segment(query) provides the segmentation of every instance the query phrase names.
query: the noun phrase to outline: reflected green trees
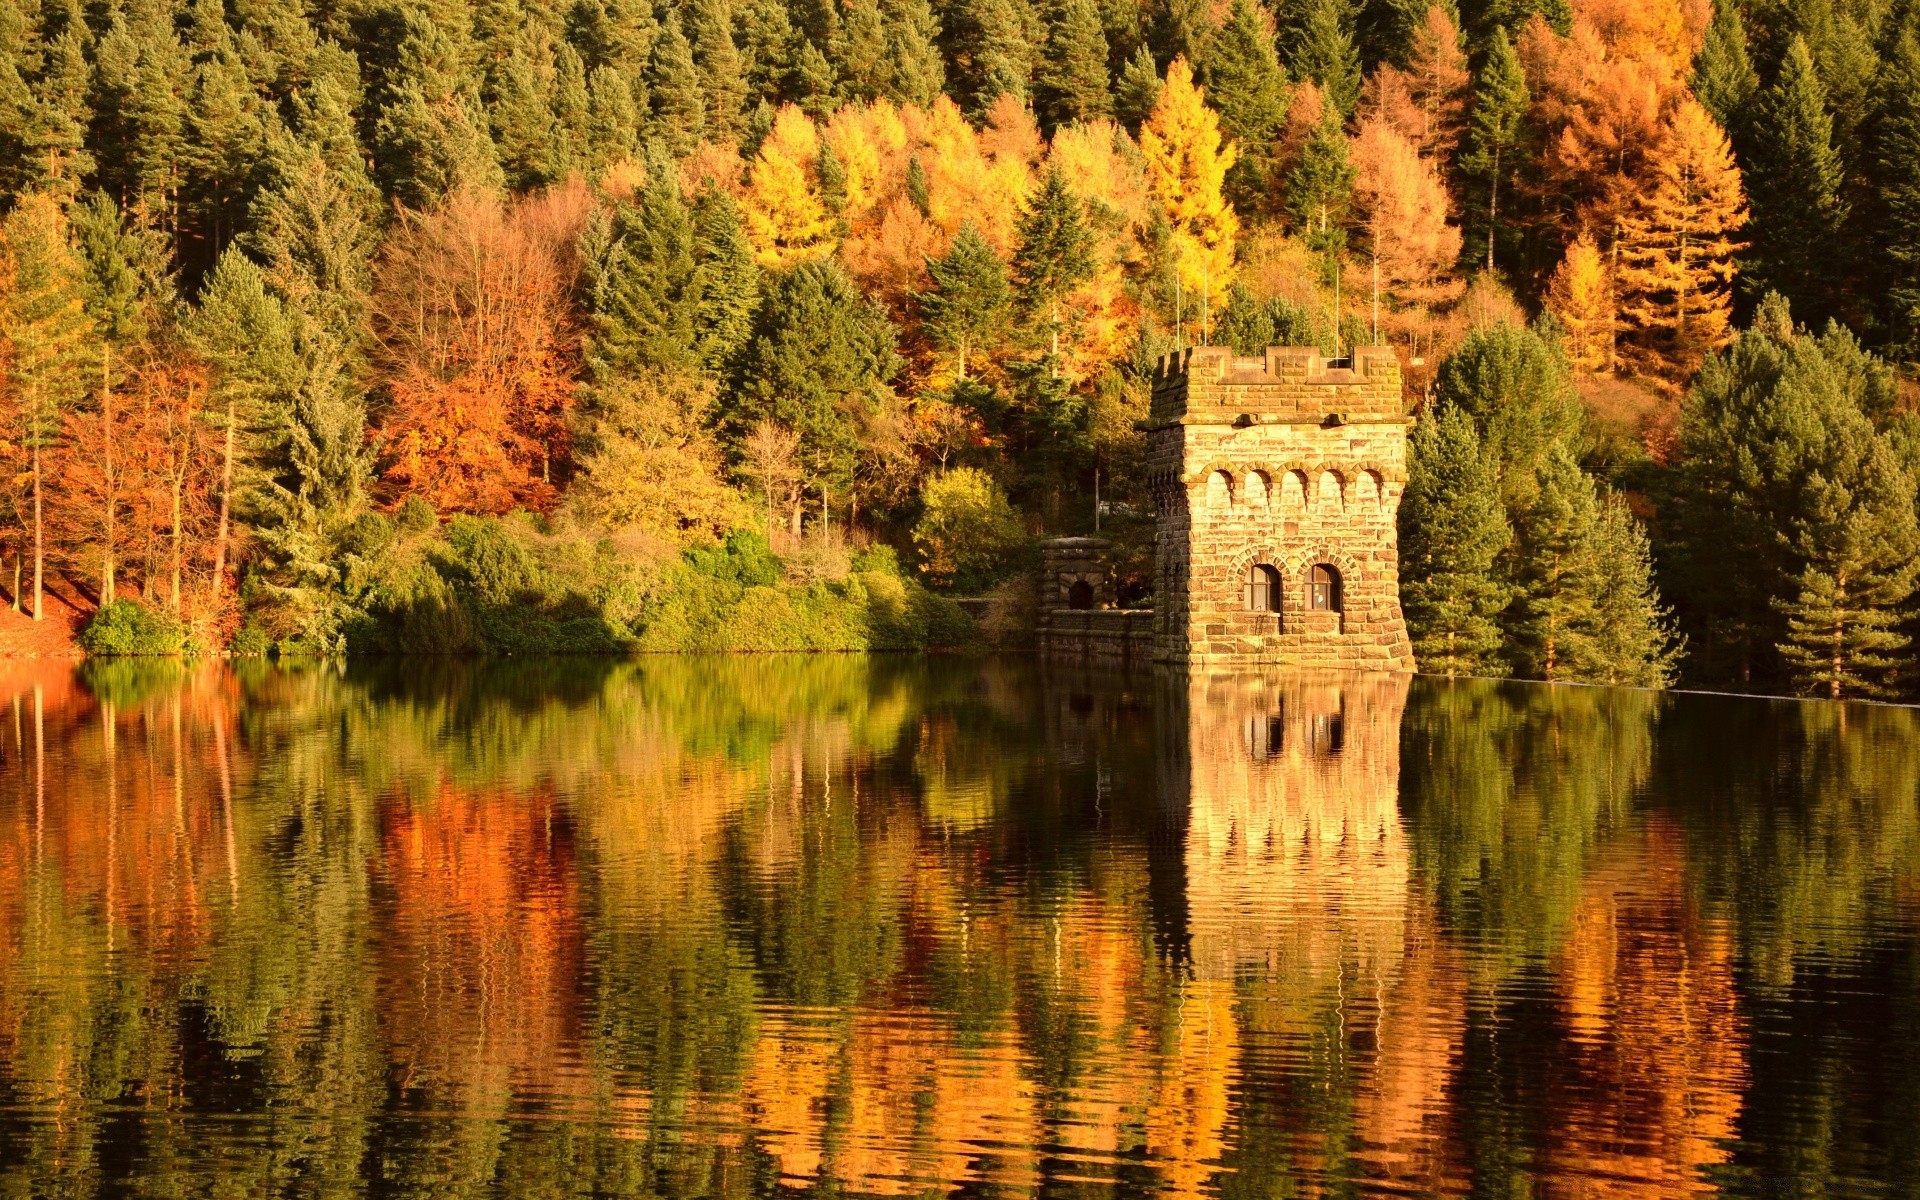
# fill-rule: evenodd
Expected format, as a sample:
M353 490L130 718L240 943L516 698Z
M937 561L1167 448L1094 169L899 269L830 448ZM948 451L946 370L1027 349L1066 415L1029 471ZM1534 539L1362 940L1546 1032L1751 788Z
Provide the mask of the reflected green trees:
M1920 734L1909 711L1469 681L1081 674L1021 662L834 656L458 661L81 673L25 667L0 670L0 1195L762 1196L797 1188L852 1194L1530 1195L1608 1180L1611 1195L1914 1195L1913 1059L1920 1050Z

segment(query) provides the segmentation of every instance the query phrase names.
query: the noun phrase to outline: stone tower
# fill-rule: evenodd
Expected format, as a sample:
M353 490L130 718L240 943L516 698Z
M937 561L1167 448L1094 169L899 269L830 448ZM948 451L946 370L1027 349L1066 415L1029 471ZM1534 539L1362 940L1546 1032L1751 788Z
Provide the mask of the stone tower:
M1415 667L1398 595L1396 513L1404 485L1408 428L1397 359L1389 347L1358 347L1350 360L1326 360L1313 348L1268 348L1262 357L1241 358L1224 348L1202 346L1163 358L1156 372L1147 431L1149 480L1156 504L1156 605L1152 650L1158 661L1203 664L1271 664L1409 671Z

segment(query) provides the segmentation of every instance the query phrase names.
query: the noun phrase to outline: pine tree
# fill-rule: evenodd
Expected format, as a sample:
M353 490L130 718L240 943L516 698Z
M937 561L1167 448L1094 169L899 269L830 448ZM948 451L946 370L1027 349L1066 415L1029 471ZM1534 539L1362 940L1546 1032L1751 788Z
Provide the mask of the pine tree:
M1057 168L1048 168L1018 225L1018 245L1014 257L1014 294L1022 312L1043 322L1050 340L1050 359L1058 361L1063 323L1062 302L1094 275L1096 267L1094 234L1087 221L1085 203L1071 191Z
M927 174L919 156L914 154L909 160L904 183L904 192L909 202L921 217L929 217L931 210L931 198Z
M1889 279L1885 292L1885 318L1894 342L1909 358L1920 357L1920 34L1911 28L1901 31L1883 65L1870 144L1879 205L1884 214L1877 238L1884 252Z
M1474 330L1442 365L1434 388L1439 403L1456 405L1473 416L1481 432L1482 445L1497 467L1509 515L1517 524L1529 503L1539 470L1555 450L1577 451L1584 441L1585 413L1560 346L1536 330L1500 323Z
M640 144L643 122L641 113L634 101L635 90L632 79L620 70L610 66L598 66L589 74L587 84L587 117L581 149L584 165L596 172L633 156Z
M1750 104L1759 90L1759 79L1749 56L1745 29L1738 0L1717 0L1701 49L1694 59L1691 86L1694 97L1711 113L1720 126L1738 139L1746 127Z
M972 7L974 22L968 42L971 69L967 78L969 110L983 120L1001 94L1011 94L1024 103L1030 97L1035 55L1034 22L1026 0L981 0Z
M695 289L701 300L695 316L695 341L702 367L713 374L722 374L749 337L762 292L761 273L737 207L729 194L718 188L709 188L696 199L693 213L695 236Z
M800 435L800 455L816 489L823 494L849 486L865 426L901 365L894 351L896 331L883 310L866 298L838 264L829 260L802 265L774 279L756 318L753 335L740 354L733 378L733 399L721 416L721 428L731 446L738 448L760 422L774 421Z
M1310 247L1334 261L1344 251L1347 241L1347 225L1356 173L1349 159L1348 142L1337 109L1329 105L1309 136L1288 178L1287 207L1295 229L1302 234Z
M1472 417L1455 406L1431 411L1415 428L1410 447L1408 481L1399 511L1402 603L1421 670L1448 676L1503 674L1505 667L1498 655L1502 639L1498 618L1507 603L1507 590L1497 575L1496 562L1512 537L1500 503L1499 478L1491 460L1484 454Z
M1229 178L1230 189L1243 212L1259 204L1269 185L1273 162L1273 147L1284 125L1290 100L1289 82L1275 52L1270 18L1254 0L1234 0L1226 24L1209 40L1201 67L1208 98L1220 114L1222 130L1243 150Z
M831 48L831 57L840 73L844 95L849 101L864 102L887 94L890 82L886 43L886 32L878 0L842 0L837 36Z
M1566 254L1550 281L1545 305L1565 331L1564 345L1570 366L1578 372L1597 373L1611 370L1614 364L1615 340L1618 320L1612 280L1599 248L1591 234L1584 231L1569 245Z
M1136 130L1147 121L1158 106L1163 85L1161 75L1148 48L1143 43L1128 61L1115 85L1115 116L1129 128Z
M793 74L793 89L803 112L815 121L826 122L840 103L842 86L833 62L810 39L803 44L795 58Z
M556 135L552 98L557 77L551 52L544 47L535 48L525 44L532 39L521 39L495 71L491 86L494 99L490 107L491 130L498 157L510 188L533 188L554 177L549 174Z
M1504 29L1494 30L1475 91L1465 151L1459 164L1463 173L1476 182L1484 200L1475 206L1475 217L1485 216L1478 233L1485 246L1484 267L1494 270L1495 250L1500 240L1500 204L1502 187L1518 172L1521 131L1530 102L1524 72Z
M692 53L699 72L699 87L706 104L705 124L710 136L720 141L737 143L744 131L748 91L748 82L733 32L734 20L729 0L695 0L687 8Z
M1360 57L1353 41L1349 8L1343 0L1307 0L1308 7L1296 38L1290 63L1297 78L1314 80L1329 107L1337 112L1342 121L1351 116L1358 101L1362 83Z
M1643 186L1620 225L1617 244L1619 308L1628 354L1644 371L1679 383L1692 378L1704 356L1729 341L1735 256L1743 245L1734 239L1747 216L1739 175L1725 136L1701 104L1684 98L1673 112L1653 162L1651 188Z
M164 241L155 231L130 224L119 206L107 194L95 192L73 207L70 216L75 247L85 265L86 309L104 345L110 345L117 361L112 368L123 373L131 364L127 358L163 333L175 300Z
M47 457L60 438L63 414L85 396L95 371L92 342L97 333L87 312L85 266L72 244L69 225L57 199L43 192L25 194L0 224L0 381L6 384L0 393L8 402L10 433L28 453L32 498L34 555L32 617L43 618Z
M1056 0L1049 17L1049 37L1035 75L1038 104L1051 129L1112 114L1113 100L1107 65L1108 45L1094 0Z
M965 223L945 257L926 260L932 288L916 296L927 337L937 346L957 353L957 379L966 381L969 351L989 345L1004 332L1009 296L1005 267L972 223Z
M1841 192L1843 168L1834 144L1826 94L1804 39L1796 36L1790 45L1776 82L1755 101L1748 189L1753 207L1751 251L1742 265L1753 288L1780 292L1802 319L1831 314L1840 263L1836 252L1848 214Z
M738 12L744 68L748 87L749 109L762 102L772 107L793 98L791 84L799 41L784 0L743 0Z
M882 12L885 19L888 72L887 96L900 104L929 109L942 94L946 81L946 72L939 49L940 24L928 0L882 0Z
M616 208L612 243L605 263L598 272L591 301L594 333L588 356L595 377L603 383L613 376L636 376L648 370L697 370L696 317L702 301L697 287L694 220L683 201L672 161L657 147L647 157L647 182L633 202Z
M504 181L480 96L479 81L472 72L464 44L420 10L405 9L406 32L399 45L390 98L382 105L375 127L372 150L385 188L410 206L424 207L465 186L497 187Z
M376 230L361 196L342 183L318 156L313 156L258 197L252 211L254 228L247 241L265 264L266 279L308 337L323 342L327 354L351 374L363 367L370 338L368 308Z
M1221 137L1218 116L1205 104L1203 90L1194 85L1188 63L1178 58L1169 67L1160 100L1141 131L1140 144L1150 188L1170 232L1170 245L1183 286L1194 294L1205 314L1215 293L1225 294L1233 279L1239 220L1222 193L1225 179L1238 157L1238 148Z
M266 149L265 116L236 56L225 45L196 68L188 121L187 174L182 183L183 222L211 259L242 230L246 206Z
M707 103L700 86L700 73L694 62L691 48L682 30L678 11L669 13L654 44L647 79L652 108L652 120L648 129L649 136L663 142L675 158L684 157L704 135Z

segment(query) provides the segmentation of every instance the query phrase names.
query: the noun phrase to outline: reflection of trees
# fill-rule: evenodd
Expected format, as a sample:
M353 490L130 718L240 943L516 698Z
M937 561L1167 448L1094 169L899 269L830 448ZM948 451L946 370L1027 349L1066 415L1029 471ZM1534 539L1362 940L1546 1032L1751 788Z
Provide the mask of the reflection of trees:
M761 1196L786 1188L901 1195L1030 1192L1283 1196L1358 1192L1678 1195L1715 1181L1752 1194L1777 1179L1808 1196L1911 1175L1920 984L1911 932L1920 904L1911 717L1893 710L1661 700L1644 693L1336 676L1102 677L1003 663L827 657L316 665L0 678L0 1193Z
M1471 947L1482 984L1495 983L1554 951L1565 934L1595 849L1628 814L1652 767L1655 719L1663 701L1657 693L1610 688L1548 687L1484 681L1420 679L1410 693L1402 735L1402 800L1416 876L1431 893L1445 927Z

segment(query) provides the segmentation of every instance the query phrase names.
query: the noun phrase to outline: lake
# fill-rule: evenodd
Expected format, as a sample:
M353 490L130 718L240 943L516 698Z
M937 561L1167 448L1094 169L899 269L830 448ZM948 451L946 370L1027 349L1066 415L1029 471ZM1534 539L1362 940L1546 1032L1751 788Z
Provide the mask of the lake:
M770 1196L783 1193L1002 1196L1920 1196L1920 720L1909 709L1382 676L1101 674L1004 659L773 657L185 666L161 662L0 665L0 1196Z

